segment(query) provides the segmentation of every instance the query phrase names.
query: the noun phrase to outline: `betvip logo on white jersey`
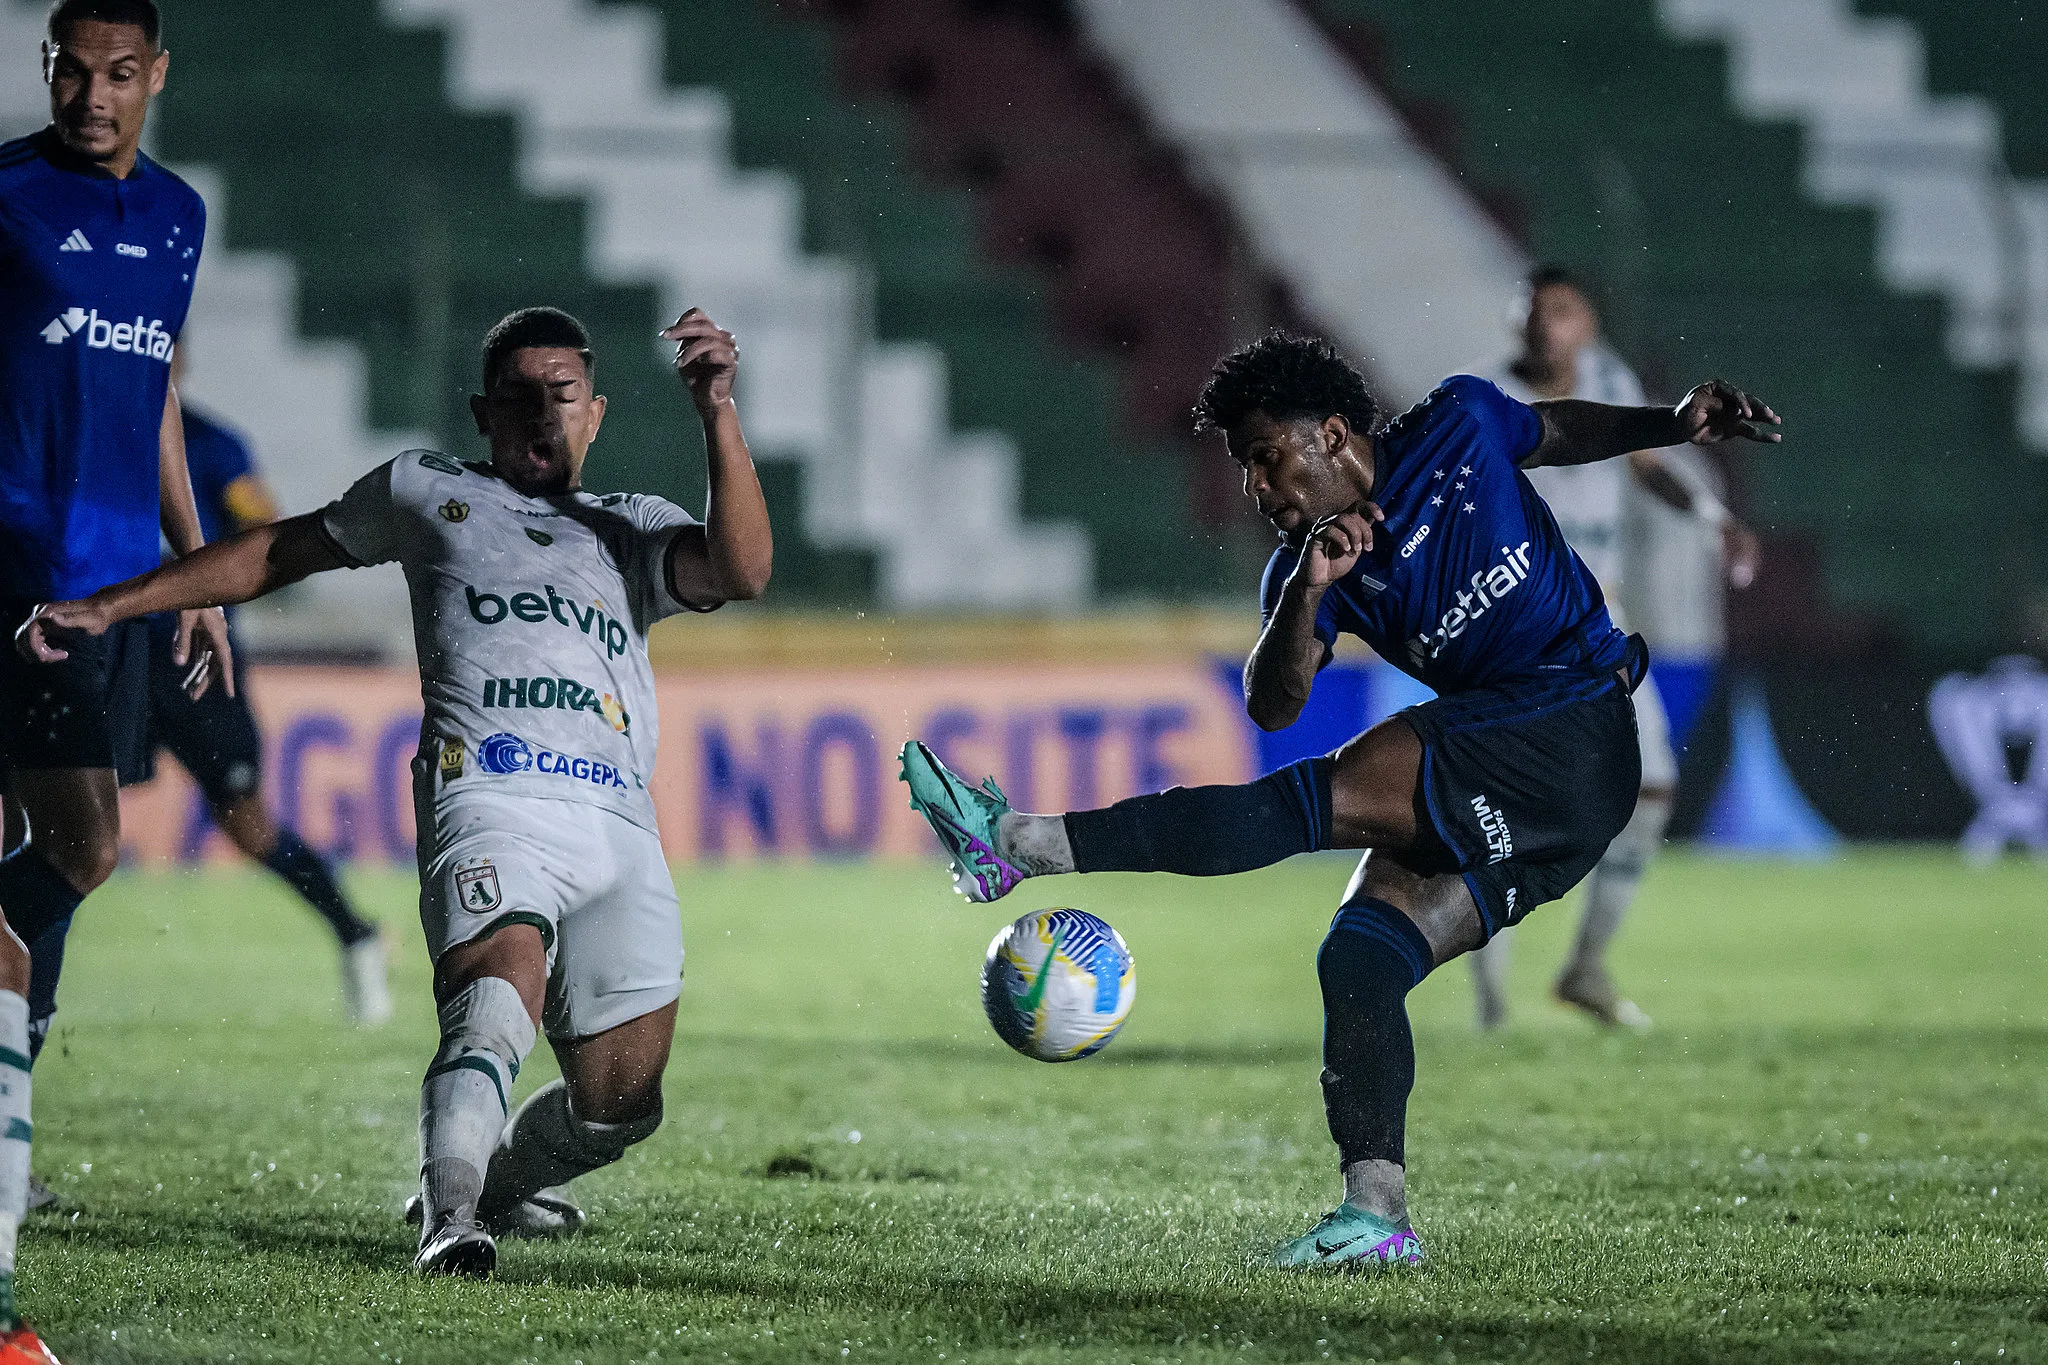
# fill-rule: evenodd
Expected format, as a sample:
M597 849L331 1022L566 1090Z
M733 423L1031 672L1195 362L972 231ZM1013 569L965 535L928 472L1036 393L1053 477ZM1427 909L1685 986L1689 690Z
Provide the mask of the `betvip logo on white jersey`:
M83 331L86 347L97 350L111 350L168 363L174 343L172 335L165 331L160 320L145 320L138 315L132 322L115 322L101 317L97 311L72 307L54 319L39 333L49 345L59 345Z
M75 228L59 247L60 252L89 252L94 249L81 230Z

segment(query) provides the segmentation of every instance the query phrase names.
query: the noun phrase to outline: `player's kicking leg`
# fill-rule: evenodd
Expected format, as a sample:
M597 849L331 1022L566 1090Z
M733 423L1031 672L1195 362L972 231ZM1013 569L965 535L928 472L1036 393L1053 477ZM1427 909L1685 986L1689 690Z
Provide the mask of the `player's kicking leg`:
M1261 868L1296 853L1332 848L1371 848L1317 961L1326 1008L1325 1101L1345 1180L1343 1203L1277 1255L1283 1266L1416 1263L1422 1254L1406 1210L1404 1130L1415 1059L1404 999L1432 968L1468 951L1581 880L1625 822L1641 776L1628 690L1617 680L1594 678L1560 692L1545 685L1440 698L1375 727L1330 757L1304 761L1243 786L1178 789L1061 817L1013 812L992 788L969 788L921 744L905 748L904 773L916 802L953 855L957 880L973 899L995 899L1028 875L1117 870L1217 875Z

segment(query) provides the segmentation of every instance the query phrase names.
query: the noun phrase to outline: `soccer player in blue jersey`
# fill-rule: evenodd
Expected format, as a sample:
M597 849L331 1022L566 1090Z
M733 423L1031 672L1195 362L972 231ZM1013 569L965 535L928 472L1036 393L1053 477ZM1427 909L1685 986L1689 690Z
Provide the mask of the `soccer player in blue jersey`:
M1262 633L1244 672L1248 713L1265 730L1294 722L1341 632L1355 635L1440 695L1372 728L1331 755L1301 761L1250 785L1168 790L1095 811L1035 816L1011 810L993 783L970 787L918 741L904 748L904 779L954 861L956 883L971 900L992 901L1032 875L1119 870L1221 875L1266 866L1298 853L1337 848L1367 850L1317 958L1327 1020L1322 1081L1329 1125L1340 1152L1345 1199L1307 1233L1279 1249L1282 1266L1420 1262L1424 1256L1405 1207L1405 1113L1415 1062L1404 997L1435 967L1475 948L1581 880L1631 817L1641 776L1632 694L1648 667L1643 643L1612 625L1597 582L1572 550L1524 471L1690 442L1778 439L1769 407L1725 383L1699 385L1675 408L1613 406L1569 399L1522 405L1485 380L1457 375L1389 424L1361 376L1325 341L1271 335L1220 361L1197 407L1199 427L1223 432L1250 496L1283 539L1264 576Z
M243 854L273 872L321 915L342 947L344 1003L350 1020L358 1025L381 1025L391 1014L385 946L376 924L360 915L345 896L327 860L272 817L261 792L261 736L249 704L242 650L236 648L235 691L215 687L196 699L186 695L182 683L189 669L179 657L175 616L150 617L150 733L155 745L168 750L197 782L220 828ZM278 520L281 514L241 435L186 403L181 414L187 463L202 530L207 544ZM173 365L174 384L182 378L182 359Z
M169 70L156 6L148 0L60 0L51 10L43 56L53 122L36 135L0 145L0 612L10 633L43 601L77 595L147 569L159 559L159 530L179 555L203 544L186 472L178 405L168 377L171 352L188 310L205 226L204 204L187 185L138 151L148 108ZM0 863L0 905L10 932L0 935L0 1325L12 1325L11 1280L15 1227L27 1192L27 1062L46 1032L55 997L29 999L29 951L111 873L118 857L118 780L143 772L147 628L139 623L98 640L57 670L0 658L0 756L12 829L29 840ZM192 687L202 690L210 667L229 661L224 621L216 611L183 616L179 649L193 664Z

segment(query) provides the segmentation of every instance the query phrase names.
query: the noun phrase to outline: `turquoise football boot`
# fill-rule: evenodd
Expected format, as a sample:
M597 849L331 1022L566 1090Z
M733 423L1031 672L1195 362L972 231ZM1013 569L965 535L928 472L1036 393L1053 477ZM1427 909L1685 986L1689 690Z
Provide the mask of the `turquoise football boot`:
M1275 1264L1282 1267L1328 1266L1345 1268L1390 1265L1420 1266L1426 1259L1420 1240L1412 1228L1399 1226L1348 1203L1342 1203L1305 1234L1284 1244L1275 1255Z
M955 888L971 902L993 902L1013 889L1027 875L997 853L997 822L1011 808L991 776L977 789L947 769L928 746L914 740L906 743L901 755L901 779L911 787L911 808L924 815L951 858Z

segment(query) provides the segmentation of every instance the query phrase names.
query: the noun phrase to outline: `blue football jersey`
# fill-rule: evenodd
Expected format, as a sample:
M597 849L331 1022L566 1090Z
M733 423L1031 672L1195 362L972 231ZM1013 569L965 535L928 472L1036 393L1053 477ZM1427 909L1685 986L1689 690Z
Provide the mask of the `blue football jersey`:
M52 129L0 146L0 594L45 598L77 597L156 566L159 540L159 436L173 346L186 321L204 233L206 208L198 195L178 177L143 156L125 181L67 152Z
M241 435L188 404L182 407L187 462L199 521L208 544L234 534L239 528L225 496L230 485L255 471L252 455Z
M1450 378L1386 429L1376 441L1374 501L1385 514L1371 549L1322 598L1315 626L1327 662L1339 632L1363 638L1382 658L1443 694L1504 682L1614 670L1625 660L1626 638L1612 623L1597 582L1566 541L1550 512L1519 466L1542 440L1539 414L1483 379L1462 375ZM1284 545L1268 563L1262 590L1263 615L1269 620L1300 555Z

